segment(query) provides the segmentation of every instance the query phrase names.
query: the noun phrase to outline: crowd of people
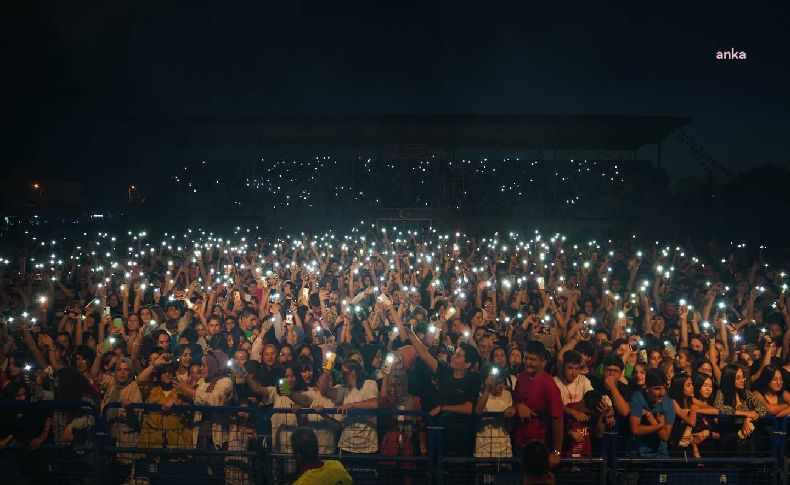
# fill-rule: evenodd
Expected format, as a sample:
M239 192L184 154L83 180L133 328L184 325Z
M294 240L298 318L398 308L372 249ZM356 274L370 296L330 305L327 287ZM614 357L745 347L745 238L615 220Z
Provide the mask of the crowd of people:
M66 243L34 240L19 258L1 258L0 384L2 399L33 402L53 400L94 402L106 418L117 446L138 449L116 455L120 463L131 464L144 455L139 448L244 450L263 436L245 413L170 412L176 405L229 406L272 409L270 451L290 454L292 433L303 424L316 433L320 454L346 453L416 456L428 453L427 421L444 424L443 454L484 458L513 458L534 441L546 443L552 466L563 457L587 457L601 450L603 437L616 435L622 449L640 457L702 457L723 453L768 453L762 438L772 420L790 415L790 321L784 272L763 260L762 249L710 244L703 249L636 240L574 241L560 234L495 234L485 237L428 230L411 232L367 225L346 234L272 236L239 229L228 240L200 230L164 235L161 244L143 231L119 237L105 233ZM65 412L0 421L0 448L15 446L33 450L45 443L80 444L92 438L93 418L83 413ZM136 402L162 405L156 411L136 409ZM293 414L278 410L300 408L313 412ZM377 415L382 408L401 412Z

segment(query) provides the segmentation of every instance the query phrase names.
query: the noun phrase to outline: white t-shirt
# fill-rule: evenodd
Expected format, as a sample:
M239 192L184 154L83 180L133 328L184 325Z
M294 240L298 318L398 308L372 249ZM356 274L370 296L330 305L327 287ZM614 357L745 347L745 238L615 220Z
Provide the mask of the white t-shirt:
M505 427L504 417L485 417L480 420L476 436L475 451L474 456L480 458L512 458L512 451L510 435ZM502 412L513 405L512 396L509 390L504 390L500 396L489 395L483 412Z
M555 382L560 391L563 404L564 405L575 403L582 401L584 394L593 389L590 381L586 376L579 374L574 381L566 385L558 375L554 377Z
M274 413L271 419L272 441L274 452L287 453L292 453L291 442L291 435L298 425L297 419L297 415L292 413ZM275 387L267 387L269 398L267 404L272 404L274 408L278 409L283 408L291 408L294 403L290 397L277 394Z
M310 427L315 433L317 437L319 448L319 454L332 454L336 453L337 439L337 426L332 424L325 418L318 414L306 414L306 425ZM320 406L324 408L330 408L334 407L334 403L329 399L321 395L317 388L313 387L304 391L304 395L311 399L311 407Z
M374 453L378 451L378 440L376 428L376 419L374 415L366 416L345 416L344 427L338 445L341 450L356 453ZM333 387L337 390L337 397L336 404L351 404L378 397L378 388L374 380L365 380L361 389L349 389L341 385Z

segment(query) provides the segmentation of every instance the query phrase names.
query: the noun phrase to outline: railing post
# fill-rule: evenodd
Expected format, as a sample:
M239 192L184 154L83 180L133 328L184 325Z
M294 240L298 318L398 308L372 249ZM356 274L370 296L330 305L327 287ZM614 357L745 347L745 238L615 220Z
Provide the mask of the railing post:
M440 423L436 423L437 419L433 417L426 427L429 438L429 466L435 463L435 483L438 485L442 485L444 482L442 458L443 454L443 434L444 428ZM432 473L428 473L429 477L433 474Z
M617 476L617 472L616 468L617 464L617 447L618 433L616 427L615 430L610 430L605 432L606 444L602 451L602 457L604 461L603 466L609 476L604 478L603 483L606 483L608 477L608 482L614 483Z

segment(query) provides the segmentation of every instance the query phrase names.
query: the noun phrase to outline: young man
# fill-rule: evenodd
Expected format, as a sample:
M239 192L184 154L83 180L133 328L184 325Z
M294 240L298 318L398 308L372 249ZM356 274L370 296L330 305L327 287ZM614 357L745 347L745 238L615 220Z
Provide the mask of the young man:
M574 350L568 350L563 355L563 361L560 374L554 377L555 382L559 388L565 413L578 420L585 421L590 417L580 411L582 399L586 392L593 390L592 384L588 378L580 373L582 361L582 355L578 352Z
M632 434L634 438L634 445L631 449L641 458L658 458L669 457L667 443L675 418L675 411L672 399L666 396L667 378L660 369L647 369L645 381L645 390L636 392L631 396L630 407L630 423Z
M438 361L418 338L412 328L404 326L393 310L390 318L397 323L400 335L405 336L410 340L417 354L429 370L438 379L438 405L429 411L433 417L441 413L452 413L458 415L472 415L481 386L480 376L471 370L480 360L479 354L473 346L464 343L459 345L447 364ZM474 449L475 437L475 422L471 419L464 420L458 417L445 419L444 453L448 455L471 456Z
M331 460L323 461L319 459L317 436L310 428L299 427L291 434L291 443L293 454L299 474L293 485L321 485L325 484L340 485L350 485L352 480L349 474L339 461Z
M516 426L516 444L522 448L529 440L537 440L550 443L550 462L552 466L558 466L560 459L564 436L563 406L560 390L552 377L545 370L548 354L543 344L538 341L530 341L525 350L524 363L524 371L518 376L514 396L518 413L520 419ZM538 418L536 414L543 414L544 418Z

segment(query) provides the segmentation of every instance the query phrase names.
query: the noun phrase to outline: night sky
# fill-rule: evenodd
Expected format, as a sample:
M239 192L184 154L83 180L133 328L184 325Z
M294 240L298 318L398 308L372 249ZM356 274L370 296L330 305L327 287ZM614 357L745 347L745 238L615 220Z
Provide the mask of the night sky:
M786 2L570 2L428 2L424 1L262 2L242 6L233 2L96 0L83 2L4 2L2 7L3 101L6 163L21 163L59 174L81 167L113 167L118 147L106 137L106 127L123 115L326 113L512 113L673 115L693 117L688 130L721 163L735 172L766 162L790 166L786 142L790 104L790 3ZM675 177L702 173L682 147L667 145L664 161ZM747 61L716 61L717 50L746 50Z

